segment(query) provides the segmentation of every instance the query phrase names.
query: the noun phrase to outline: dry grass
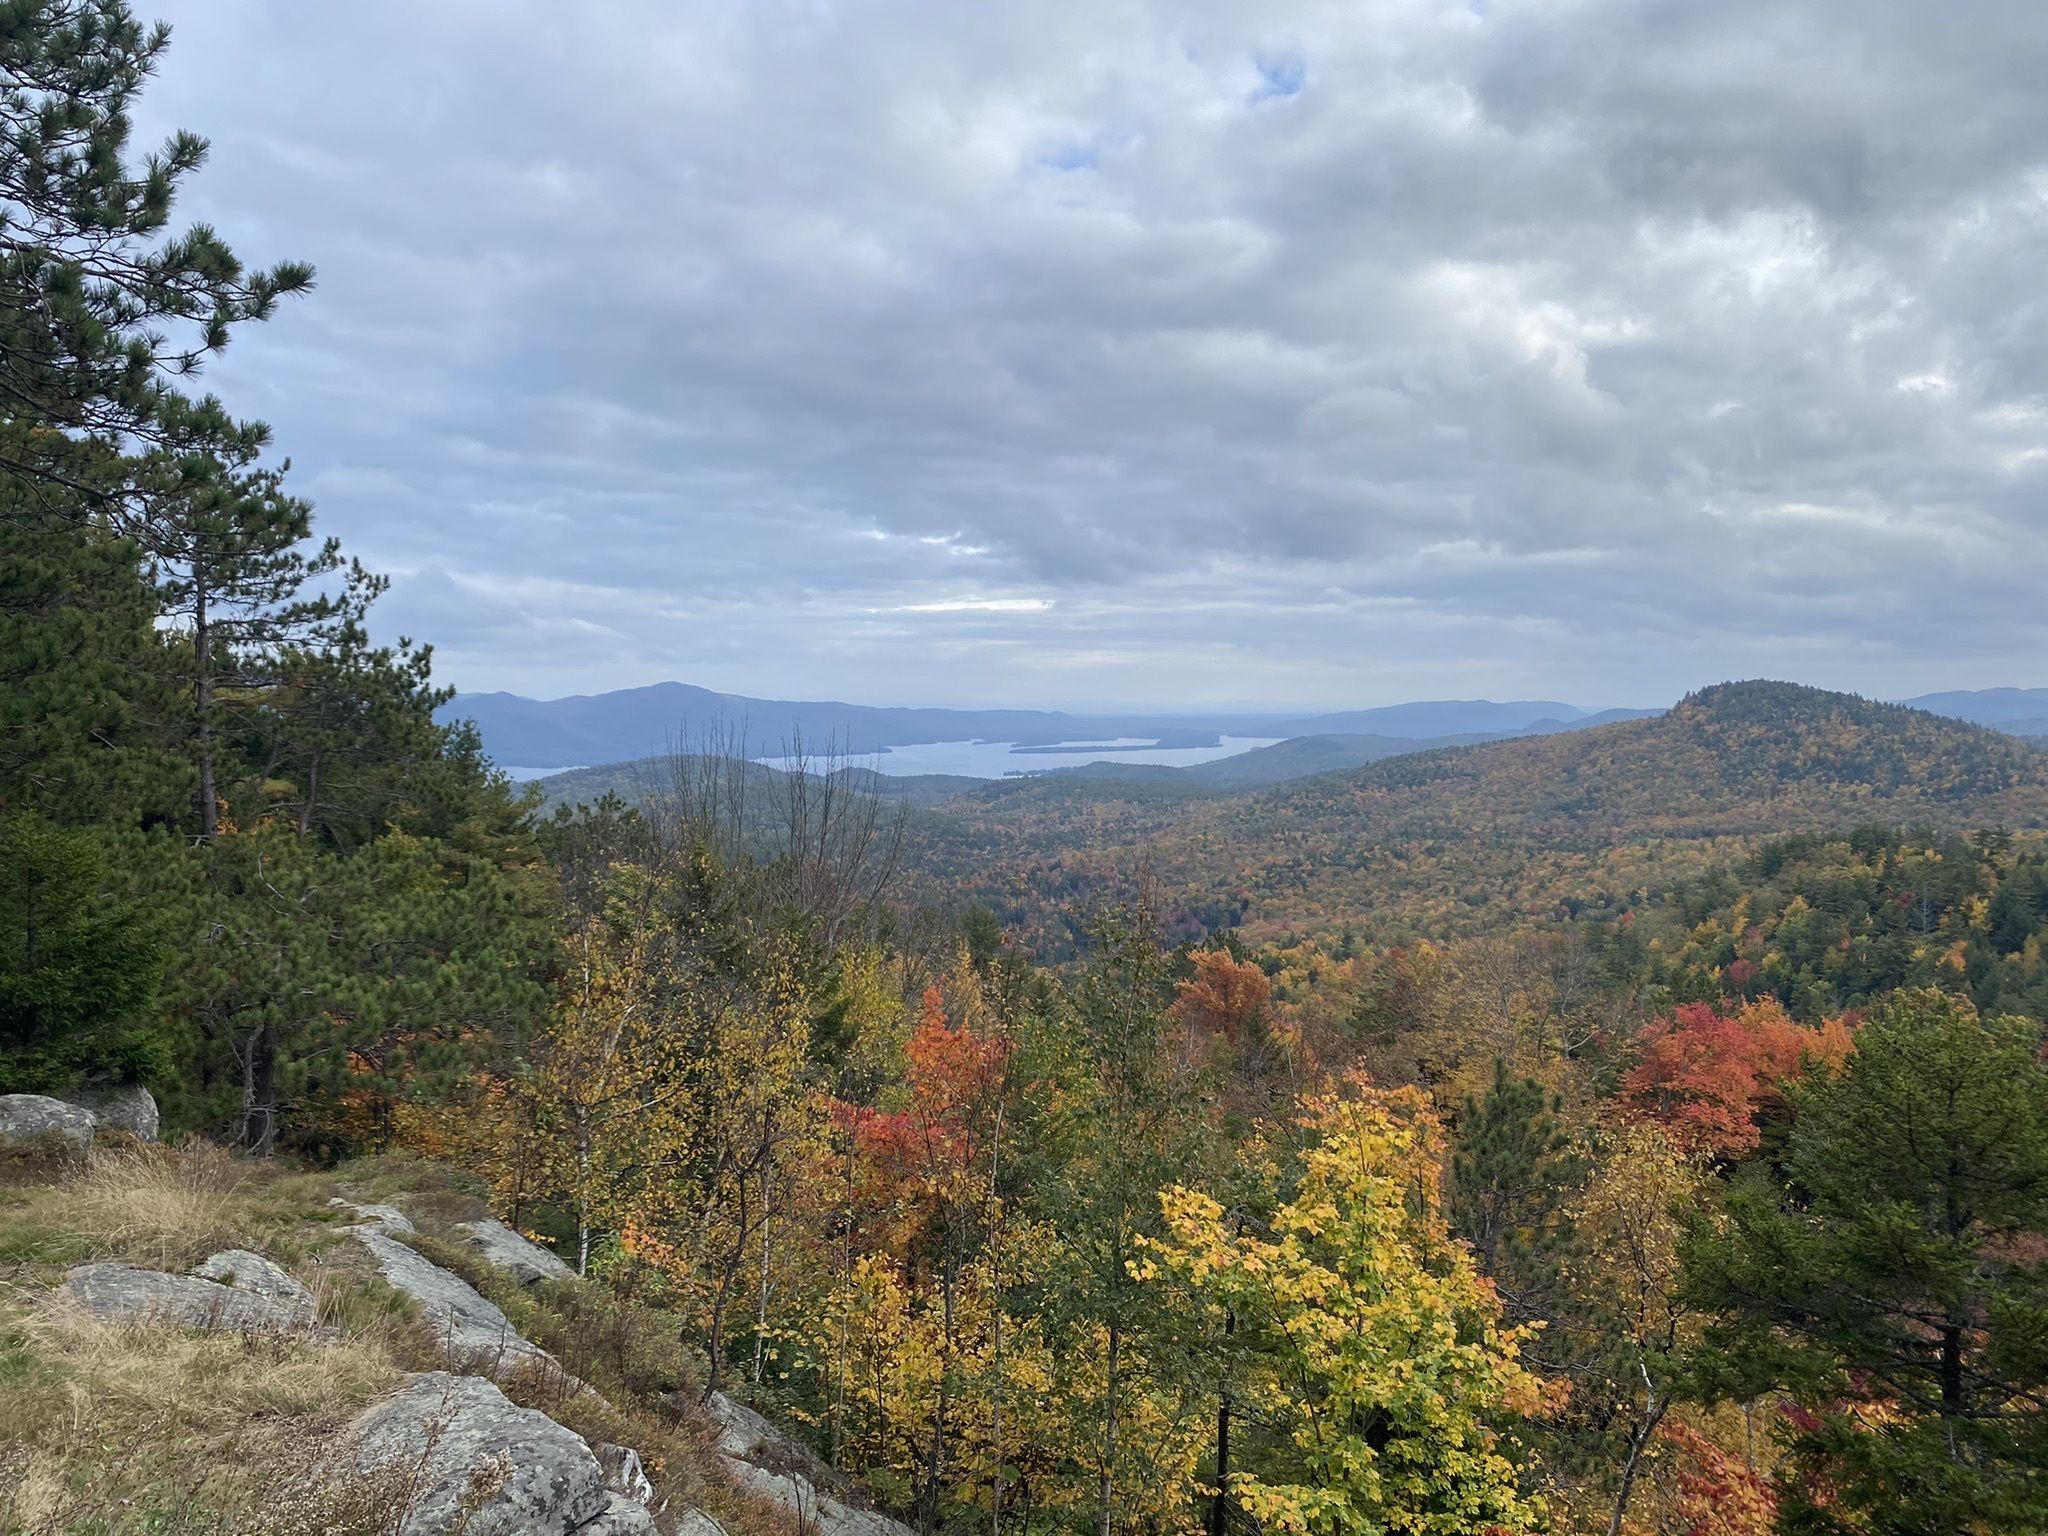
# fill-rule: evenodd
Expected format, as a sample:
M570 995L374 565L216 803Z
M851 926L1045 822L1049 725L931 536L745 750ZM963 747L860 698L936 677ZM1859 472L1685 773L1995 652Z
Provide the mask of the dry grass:
M217 1147L201 1146L179 1151L150 1144L94 1152L82 1170L63 1186L68 1222L89 1241L95 1257L122 1260L173 1271L241 1240L238 1198L249 1179L249 1168Z
M402 1473L325 1477L345 1422L424 1355L431 1338L407 1303L352 1263L354 1246L309 1258L331 1235L320 1223L327 1187L284 1166L244 1161L202 1144L177 1150L155 1145L95 1150L88 1162L0 1188L0 1532L18 1536L391 1536L410 1501ZM64 1265L94 1257L177 1271L229 1245L262 1249L307 1275L331 1335L315 1338L248 1338L194 1334L159 1325L111 1326L44 1292Z
M12 1379L0 1396L0 1530L32 1536L114 1536L118 1533L257 1533L328 1530L339 1536L376 1536L387 1529L388 1501L363 1503L358 1487L320 1489L316 1473L348 1418L399 1377L380 1340L369 1336L336 1342L191 1334L157 1326L111 1327L66 1304L52 1303L15 1318L7 1330ZM277 1495L288 1488L299 1493L281 1504Z
M15 1536L395 1536L414 1497L417 1468L335 1476L343 1426L408 1371L443 1366L443 1351L413 1304L385 1284L368 1252L342 1235L353 1215L327 1204L332 1196L399 1203L423 1223L414 1245L500 1303L520 1330L604 1394L568 1392L552 1373L530 1372L502 1384L513 1399L540 1408L587 1437L635 1445L671 1508L704 1508L736 1536L787 1536L788 1516L739 1494L723 1476L695 1402L702 1363L680 1341L679 1319L601 1287L576 1285L528 1293L452 1237L451 1224L484 1212L471 1181L448 1165L394 1156L326 1172L236 1158L213 1147L98 1149L83 1166L51 1167L43 1179L0 1178L0 1534ZM111 1327L47 1296L65 1266L94 1257L182 1271L204 1255L232 1245L262 1251L306 1280L318 1300L327 1338L234 1338L149 1326Z

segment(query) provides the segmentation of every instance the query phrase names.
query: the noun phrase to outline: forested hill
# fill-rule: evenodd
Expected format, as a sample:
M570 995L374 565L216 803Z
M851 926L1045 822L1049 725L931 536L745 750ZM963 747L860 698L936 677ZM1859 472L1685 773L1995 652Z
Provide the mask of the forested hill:
M1843 828L1872 820L1956 830L2048 824L2048 757L2026 742L1916 710L1779 682L1739 682L1701 689L1664 716L1583 731L1411 755L1250 794L1185 801L1119 790L1113 781L1044 785L953 800L920 820L919 864L935 882L973 895L1052 943L1066 931L1062 908L1129 872L1141 849L1191 924L1240 919L1261 934L1359 924L1395 932L1470 931L1518 913L1549 914L1575 893L1689 874L1769 833Z
M1904 707L1791 684L1759 681L1718 685L1691 694L1664 716L1568 735L1513 740L1470 749L1395 758L1351 775L1323 777L1291 786L1271 800L1294 816L1360 811L1403 831L1436 835L1492 827L1554 835L1579 826L1601 837L1762 832L1797 823L1832 822L1862 806L1883 807L1882 817L1951 822L1951 811L1968 822L2033 823L2048 815L2048 755L1998 732Z

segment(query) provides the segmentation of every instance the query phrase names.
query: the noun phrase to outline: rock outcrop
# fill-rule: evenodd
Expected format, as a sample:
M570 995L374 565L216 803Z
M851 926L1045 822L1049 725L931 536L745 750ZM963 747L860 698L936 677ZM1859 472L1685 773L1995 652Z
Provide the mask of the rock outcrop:
M574 1270L556 1254L527 1239L503 1222L488 1217L460 1224L456 1228L485 1261L509 1274L521 1284L527 1286L571 1280L576 1276Z
M60 1293L100 1321L116 1324L163 1323L181 1327L250 1335L280 1335L306 1331L314 1321L312 1298L299 1287L304 1302L192 1275L179 1275L122 1264L98 1263L75 1267L66 1274ZM295 1288L298 1283L275 1271Z
M191 1272L195 1277L270 1301L295 1319L298 1326L309 1328L317 1321L318 1305L312 1293L294 1277L269 1260L248 1250L232 1249L214 1253Z
M77 1155L90 1147L98 1123L92 1111L54 1098L31 1094L0 1095L0 1149L31 1152L56 1151Z
M416 1230L415 1224L397 1208L387 1204L363 1204L337 1197L329 1201L330 1206L340 1207L352 1212L366 1223L383 1232L401 1234L413 1234Z
M653 1506L654 1490L637 1451L630 1447L610 1442L596 1442L591 1448L604 1470L607 1486L643 1506Z
M706 1404L721 1427L717 1447L721 1462L740 1489L781 1506L795 1518L813 1524L821 1536L913 1536L910 1528L884 1515L845 1502L829 1491L836 1477L818 1458L764 1417L721 1393L713 1393Z
M159 1134L159 1109L153 1095L141 1086L130 1086L116 1089L80 1091L65 1095L65 1101L92 1114L98 1132L124 1134L145 1142L156 1142Z
M608 1487L603 1467L584 1440L543 1414L513 1405L490 1381L436 1371L411 1377L398 1393L368 1409L354 1424L342 1475L364 1476L401 1468L415 1492L399 1536L442 1536L465 1513L462 1530L524 1536L654 1536L654 1521L640 1504Z
M531 1363L553 1365L552 1358L517 1332L503 1311L458 1276L442 1268L388 1234L384 1227L366 1225L353 1228L355 1237L370 1251L387 1283L416 1300L426 1321L435 1329L450 1356L497 1377Z
M504 1464L506 1490L482 1507L471 1530L513 1533L574 1532L579 1536L639 1536L656 1530L647 1509L655 1493L634 1449L606 1443L590 1446L544 1415L514 1407L485 1378L438 1372L414 1378L399 1395L365 1417L365 1444L396 1459L428 1454L441 1490L403 1528L405 1536L439 1531L476 1471L495 1456ZM417 1302L454 1360L501 1380L536 1363L560 1372L553 1358L519 1334L503 1311L464 1281L397 1239L415 1226L395 1207L336 1201L364 1219L349 1230L371 1253L388 1283ZM765 1417L719 1393L708 1404L719 1425L718 1462L742 1491L776 1505L818 1536L915 1536L906 1525L850 1501L842 1478ZM526 1286L575 1278L566 1263L493 1219L462 1223L457 1229L481 1258ZM677 1509L667 1513L681 1536L726 1536L717 1522L697 1509ZM586 1458L606 1499L601 1506L582 1488ZM430 1446L426 1425L447 1424ZM563 1372L571 1391L592 1390Z

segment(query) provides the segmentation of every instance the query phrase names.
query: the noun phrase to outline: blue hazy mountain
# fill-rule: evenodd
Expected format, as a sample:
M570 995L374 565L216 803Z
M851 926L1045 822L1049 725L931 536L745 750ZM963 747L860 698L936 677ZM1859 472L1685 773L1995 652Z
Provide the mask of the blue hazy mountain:
M1979 690L1957 690L1933 693L1900 701L1908 706L1994 728L2018 736L2048 736L2048 688L1999 687Z
M832 701L769 700L722 693L678 682L543 701L503 692L460 695L443 709L441 718L474 720L490 756L500 764L532 770L625 762L696 743L709 731L743 732L751 749L768 756L797 736L814 752L831 747L845 755L865 756L894 747L960 740L1003 741L1028 745L1138 738L1168 746L1213 746L1219 736L1364 736L1426 741L1576 729L1656 711L1588 711L1557 701L1430 701L1304 717L1233 712L1093 714L1030 710L974 710L864 706Z
M1323 735L1360 735L1418 739L1431 739L1474 734L1519 733L1542 721L1566 728L1588 712L1558 701L1447 700L1414 702L1374 708L1293 718L1282 723L1279 734L1286 736Z

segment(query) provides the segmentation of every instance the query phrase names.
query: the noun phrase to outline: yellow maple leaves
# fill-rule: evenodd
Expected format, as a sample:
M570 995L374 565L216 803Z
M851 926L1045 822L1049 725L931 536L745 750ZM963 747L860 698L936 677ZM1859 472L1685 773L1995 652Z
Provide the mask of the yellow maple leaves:
M1235 1218L1206 1193L1175 1187L1161 1197L1167 1236L1149 1245L1141 1276L1178 1280L1235 1321L1250 1375L1237 1389L1271 1433L1251 1469L1230 1474L1229 1494L1267 1528L1313 1536L1441 1536L1532 1530L1541 1510L1521 1493L1497 1424L1538 1407L1539 1382L1517 1359L1522 1332L1503 1326L1493 1290L1449 1233L1440 1206L1440 1128L1419 1092L1375 1090L1355 1081L1344 1090L1303 1099L1300 1124L1311 1139L1294 1196L1263 1225Z

